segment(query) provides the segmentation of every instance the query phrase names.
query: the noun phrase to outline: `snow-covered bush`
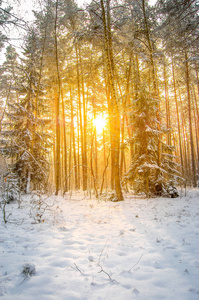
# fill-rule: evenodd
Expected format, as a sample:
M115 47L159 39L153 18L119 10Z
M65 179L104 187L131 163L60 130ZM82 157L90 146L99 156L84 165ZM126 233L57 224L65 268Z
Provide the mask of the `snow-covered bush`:
M168 195L172 198L176 198L180 196L179 195L177 188L171 184L168 184L167 187L167 191Z
M56 216L59 210L59 205L58 207L57 203L53 197L49 197L39 193L35 191L31 196L30 216L34 219L35 223L43 223L45 220L48 213L51 213L51 216L54 215Z
M19 180L18 176L13 172L11 171L6 175L5 180L5 188L3 197L7 204L13 201L20 201L20 195Z
M24 263L22 270L22 274L26 277L30 277L34 275L35 275L36 271L35 265L34 264L26 263L25 265Z

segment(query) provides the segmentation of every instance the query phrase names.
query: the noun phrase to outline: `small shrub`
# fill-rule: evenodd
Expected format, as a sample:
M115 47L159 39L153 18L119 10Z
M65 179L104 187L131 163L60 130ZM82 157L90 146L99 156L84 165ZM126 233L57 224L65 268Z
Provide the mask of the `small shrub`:
M36 274L36 271L35 266L36 265L27 263L23 265L22 274L26 277L31 277Z
M11 171L6 175L5 179L5 183L4 198L7 203L9 203L13 201L19 201L20 199L20 195L19 180L18 176L13 172Z

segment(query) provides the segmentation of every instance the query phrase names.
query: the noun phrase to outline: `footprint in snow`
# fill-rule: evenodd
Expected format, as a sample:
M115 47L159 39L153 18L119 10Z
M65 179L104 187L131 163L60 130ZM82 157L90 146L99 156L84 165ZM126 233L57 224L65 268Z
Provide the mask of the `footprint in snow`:
M65 227L59 227L59 230L63 232L65 232L69 231L69 229Z
M162 268L158 262L156 261L154 264L154 268L157 269L162 269Z
M190 292L197 294L199 294L199 290L198 290L194 288L190 288L189 291Z
M94 259L92 255L89 255L88 258L89 261L92 262L94 261Z
M132 292L133 293L135 294L139 294L139 289L138 291L135 287Z

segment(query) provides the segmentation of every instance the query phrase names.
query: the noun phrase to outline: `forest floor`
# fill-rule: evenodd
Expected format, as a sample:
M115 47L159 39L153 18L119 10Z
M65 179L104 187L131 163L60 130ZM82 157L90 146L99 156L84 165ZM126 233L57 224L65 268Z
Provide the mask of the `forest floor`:
M164 299L199 300L199 189L189 189L187 194L175 199L161 198L145 199L126 194L124 202L113 202L101 200L91 199L79 193L64 197L58 196L52 196L43 200L43 205L38 197L30 195L23 196L20 209L17 203L11 203L6 206L6 216L8 223L4 224L1 210L0 229L0 299L29 300L33 299L44 300L75 300L79 299L114 300L129 300L136 299L145 300Z

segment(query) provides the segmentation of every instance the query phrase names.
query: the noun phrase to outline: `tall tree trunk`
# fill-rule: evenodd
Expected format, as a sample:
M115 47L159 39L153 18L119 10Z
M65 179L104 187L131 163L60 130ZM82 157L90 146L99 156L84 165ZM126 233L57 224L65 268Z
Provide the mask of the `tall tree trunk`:
M82 132L83 136L82 155L82 162L83 184L83 191L87 190L87 118L86 103L84 85L84 80L83 71L81 53L79 48L79 57L80 61L81 77L82 94L83 104L83 127Z
M67 163L67 146L66 133L66 129L65 112L64 101L63 92L62 85L61 87L61 96L62 110L63 126L63 142L64 146L63 153L64 153L63 157L64 161L64 191L67 192L68 190L68 180Z
M183 156L184 164L183 162L184 170L184 175L187 181L189 173L188 155L187 146L187 135L186 124L185 120L183 107L182 102L181 93L179 88L178 86L179 95L180 105L181 119L182 137L182 148Z
M197 130L199 125L198 123L197 106L197 102L194 88L193 86L193 91L192 106L194 107L193 112L194 116L194 120L195 136L196 152L195 159L196 157L196 166L198 166L199 157L199 153L198 136L198 130ZM197 170L197 167L196 168Z
M182 168L183 177L184 175L184 168L183 157L182 148L181 133L180 122L179 115L179 111L177 98L176 87L175 73L174 64L174 60L172 57L172 69L173 83L174 95L176 110L177 119L178 131L178 139L180 154L180 156Z
M169 101L168 86L168 79L166 67L166 62L164 62L164 82L165 94L165 98L166 114L166 122L167 130L169 130L168 134L167 135L167 143L170 147L171 143L171 131L170 133L171 128L170 113L170 105Z
M158 120L157 128L160 133L160 108L159 93L157 84L156 77L155 65L153 55L153 49L150 36L150 32L148 24L148 20L147 18L145 4L145 0L142 0L142 4L144 19L146 33L146 37L147 39L149 52L150 58L150 62L152 74L152 77L153 91L157 100L157 122ZM162 153L161 140L161 136L159 136L157 143L158 152L157 153L157 162L158 166L161 166L161 157ZM158 169L157 176L158 177L159 175L159 171Z
M124 200L123 197L120 180L119 156L120 150L120 117L119 112L114 83L114 68L112 48L112 38L110 24L110 12L109 1L110 0L106 1L107 7L107 14L105 11L104 4L103 0L100 0L102 12L102 16L104 35L105 52L106 56L106 62L108 74L108 85L110 88L110 92L111 98L108 104L111 115L109 116L113 121L114 127L114 131L110 132L110 133L114 139L112 139L111 149L112 151L111 155L113 155L115 162L114 170L115 180L115 189L117 196L117 200L120 201Z
M81 183L81 178L80 173L81 175L80 168L80 124L79 115L79 111L78 106L79 108L78 100L77 102L77 111L76 109L77 113L77 172L78 176L77 177L78 189L80 189Z
M91 188L94 188L96 198L98 198L98 193L97 184L96 177L93 170L93 147L94 149L93 145L94 137L93 130L91 130L91 144L90 159L90 163L91 179ZM93 186L92 184L93 182Z
M197 186L196 177L196 169L195 160L194 149L194 145L192 129L192 122L191 107L191 103L190 86L189 70L188 61L188 56L186 52L185 54L185 63L186 77L187 95L188 106L189 122L189 131L190 137L191 155L192 175L192 181L193 187L195 187Z
M72 182L71 178L72 174L71 175L72 163L72 130L73 132L72 125L72 119L71 119L70 134L70 140L69 155L69 169L68 188L69 192L71 189L71 182Z
M133 55L131 51L129 59L129 67L127 71L127 76L126 93L126 107L130 108L131 107L130 96L130 80L132 73L132 61ZM131 119L132 118L130 114L127 114L127 110L125 113L126 126L128 134L129 140L132 137L133 131ZM131 141L130 145L130 149L131 157L133 156L133 146ZM139 70L139 65L138 58L137 59L137 67ZM140 79L139 74L137 74L137 75ZM135 72L134 75L135 77Z
M55 21L54 25L54 29L55 49L55 59L57 75L58 91L55 101L56 105L56 168L55 181L55 185L56 189L55 193L57 196L60 188L60 143L60 99L61 87L59 69L58 51L57 34L57 21L58 15L57 17L58 9L58 1L56 1Z
M80 81L79 64L79 55L77 45L75 46L76 54L76 62L77 80L78 96L78 100L79 118L79 125L80 131L81 149L81 153L82 171L82 175L83 175L84 170L83 165L84 167L84 147L83 134L83 130L82 113L81 95L80 86ZM78 169L80 165L80 160L78 163ZM82 176L83 179L84 182L84 176ZM80 173L79 171L79 175L80 177ZM80 150L79 148L78 151ZM84 183L83 184L84 186Z
M73 155L74 165L75 181L75 190L79 189L78 188L78 182L77 165L76 149L75 144L75 138L74 121L74 115L73 104L72 95L71 86L70 89L70 96L71 112L71 128L72 134L71 132L72 138Z
M131 66L131 60L132 54L130 54L129 66L127 66L126 71L126 88L125 95L122 94L122 91L120 83L118 81L118 85L120 92L120 96L122 99L122 112L121 131L121 150L120 169L120 174L121 178L123 178L123 174L125 167L125 149L124 145L125 131L125 123L127 122L126 126L128 131L127 105L128 102L129 104L129 88L130 84ZM132 148L132 144L130 144L131 149ZM129 133L129 137L131 136Z

